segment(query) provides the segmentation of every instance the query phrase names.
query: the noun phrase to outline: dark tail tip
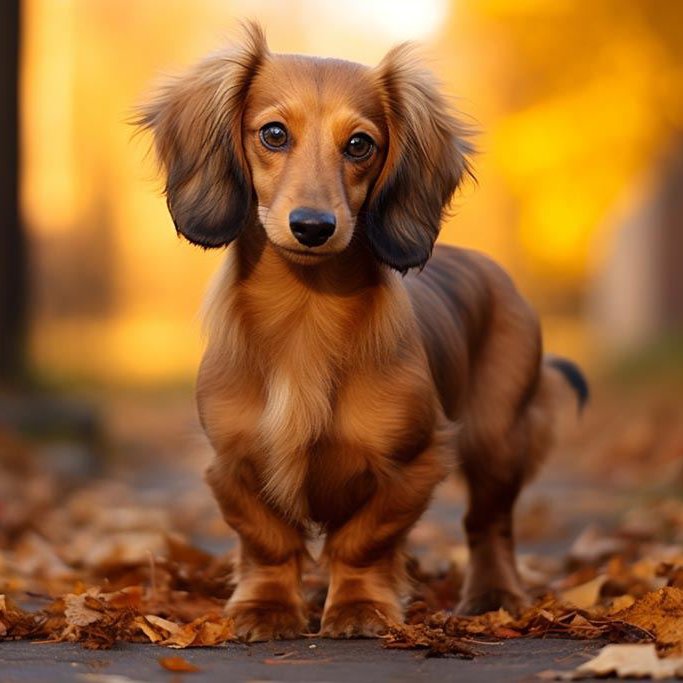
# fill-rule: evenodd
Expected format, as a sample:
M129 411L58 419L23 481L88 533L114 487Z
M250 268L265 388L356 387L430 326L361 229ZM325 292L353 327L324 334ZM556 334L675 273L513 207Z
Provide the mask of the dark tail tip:
M573 362L567 359L559 357L548 357L547 364L554 368L560 372L575 391L578 399L579 411L582 411L590 397L590 391L588 383L581 369Z

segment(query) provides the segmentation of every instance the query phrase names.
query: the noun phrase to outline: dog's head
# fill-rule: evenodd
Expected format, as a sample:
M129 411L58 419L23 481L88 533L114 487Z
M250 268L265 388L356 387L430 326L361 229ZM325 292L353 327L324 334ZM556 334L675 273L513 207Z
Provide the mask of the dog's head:
M364 235L378 260L400 271L426 263L440 228L442 213L468 170L466 130L451 112L430 73L419 63L409 45L396 47L374 68L343 61L270 53L260 27L248 25L241 45L210 56L185 75L168 82L153 101L142 108L137 123L154 132L157 151L165 171L168 206L178 231L192 242L208 248L227 245L258 217L271 243L286 257L298 263L317 263L345 250L355 235Z

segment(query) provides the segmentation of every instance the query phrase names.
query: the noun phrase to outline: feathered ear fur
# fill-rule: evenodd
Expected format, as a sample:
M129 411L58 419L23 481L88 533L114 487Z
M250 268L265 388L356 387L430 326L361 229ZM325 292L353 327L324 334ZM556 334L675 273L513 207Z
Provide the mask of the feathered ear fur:
M474 150L466 139L470 131L454 116L439 90L433 75L421 64L410 44L403 44L390 51L374 71L383 96L388 134L388 148L385 163L366 205L366 228L371 247L379 260L400 272L424 265L430 256L439 231L443 212L465 174L473 175L467 157Z
M213 54L196 65L188 72L162 84L153 100L139 108L134 124L152 131L158 156L166 175L165 192L169 209L178 232L191 242L206 248L220 247L234 240L251 216L253 210L251 178L244 157L241 138L242 113L250 83L269 53L264 34L257 24L246 24L242 44Z

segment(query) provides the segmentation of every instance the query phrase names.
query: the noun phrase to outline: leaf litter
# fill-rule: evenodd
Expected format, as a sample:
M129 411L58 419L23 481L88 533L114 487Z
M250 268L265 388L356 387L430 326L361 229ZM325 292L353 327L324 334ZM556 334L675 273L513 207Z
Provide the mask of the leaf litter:
M232 592L233 566L231 555L216 556L197 547L191 540L197 531L221 522L207 522L204 512L192 508L194 498L153 507L140 502L137 490L114 481L95 481L65 494L59 479L32 463L31 446L14 435L0 434L0 620L0 640L30 639L41 642L75 642L92 649L110 648L119 641L154 644L165 648L213 647L235 640L234 623L223 614L223 605ZM532 606L517 616L500 611L469 618L454 614L467 556L465 545L439 540L439 535L424 522L416 531L430 547L441 545L437 560L424 554L407 562L414 588L405 624L388 624L383 646L394 649L414 649L432 657L476 658L484 645L519 638L567 638L608 643L598 656L572 672L545 672L544 678L635 675L654 678L682 673L683 647L683 500L672 495L631 507L618 525L605 530L590 524L577 537L566 557L521 556L520 570L534 597ZM310 567L304 581L315 631L324 600L326 577ZM547 512L540 508L521 525L529 537L542 536ZM628 442L623 439L606 451L638 466L644 459L639 451L630 455ZM193 671L191 662L172 656L159 658L160 665L170 671ZM593 469L602 477L601 465L587 446ZM211 502L207 491L201 491L201 500ZM668 456L668 477L675 458ZM683 467L676 477L683 482Z

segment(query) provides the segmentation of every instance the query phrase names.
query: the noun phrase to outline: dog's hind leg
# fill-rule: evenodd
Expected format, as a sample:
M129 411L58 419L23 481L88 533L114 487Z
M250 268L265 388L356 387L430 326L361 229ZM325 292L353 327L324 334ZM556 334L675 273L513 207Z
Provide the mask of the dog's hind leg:
M516 567L513 528L513 508L522 485L522 474L518 466L512 462L506 467L499 467L494 470L489 469L491 458L484 452L465 456L462 465L469 492L469 504L464 523L470 555L458 609L459 614L477 614L503 608L515 614L526 604L525 592ZM509 448L509 444L500 445L501 450Z
M513 527L513 509L521 489L535 473L553 443L557 406L557 385L560 375L553 369L543 365L531 395L514 402L497 400L492 396L486 412L468 429L461 448L461 467L468 487L469 504L464 523L470 555L458 611L464 614L475 614L503 608L512 613L519 612L527 603L525 591L516 566ZM483 425L488 415L488 429Z

